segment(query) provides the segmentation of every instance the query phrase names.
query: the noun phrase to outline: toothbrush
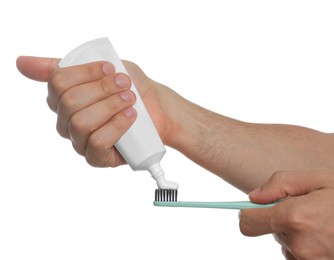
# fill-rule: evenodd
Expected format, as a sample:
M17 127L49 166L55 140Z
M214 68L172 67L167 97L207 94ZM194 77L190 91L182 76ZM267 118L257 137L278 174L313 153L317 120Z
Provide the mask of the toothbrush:
M267 204L260 204L254 203L250 201L230 201L212 202L190 201L177 201L177 190L165 190L157 189L155 192L155 201L153 202L154 206L171 207L180 207L203 208L211 208L232 209L236 209L238 210L250 208L266 208L274 206L279 202L275 202Z

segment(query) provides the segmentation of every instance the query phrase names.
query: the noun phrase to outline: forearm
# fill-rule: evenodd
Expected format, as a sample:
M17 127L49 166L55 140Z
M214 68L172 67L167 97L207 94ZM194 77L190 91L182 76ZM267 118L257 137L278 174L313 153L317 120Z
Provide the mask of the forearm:
M269 124L252 124L225 117L204 109L185 100L176 109L182 110L182 117L178 120L177 135L169 145L180 151L192 160L243 191L248 192L261 185L277 170L295 170L315 168L334 168L334 136L303 127L289 125Z

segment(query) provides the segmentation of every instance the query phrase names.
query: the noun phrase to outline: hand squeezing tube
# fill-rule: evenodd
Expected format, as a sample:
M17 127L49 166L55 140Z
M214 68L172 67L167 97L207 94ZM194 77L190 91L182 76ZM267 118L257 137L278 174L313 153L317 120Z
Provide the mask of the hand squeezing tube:
M115 145L116 148L134 171L141 170L145 170L149 171L160 189L171 189L173 190L178 188L178 184L166 180L164 172L160 165L160 162L166 152L166 150L146 109L134 84L132 82L131 89L136 94L136 102L133 107L137 112L137 118L133 125L128 130ZM58 65L60 68L88 63L96 61L106 61L110 62L115 66L116 72L120 72L128 74L122 62L108 39L109 38L100 38L84 43L73 50L62 59Z

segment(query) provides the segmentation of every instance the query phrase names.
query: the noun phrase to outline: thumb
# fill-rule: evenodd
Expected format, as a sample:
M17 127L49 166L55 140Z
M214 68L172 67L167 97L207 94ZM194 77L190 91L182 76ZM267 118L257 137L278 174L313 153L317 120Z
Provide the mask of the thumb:
M261 187L251 192L249 195L250 200L256 203L267 203L279 200L284 198L288 196L297 196L304 195L313 191L327 187L329 185L328 178L333 178L333 173L327 170L319 169L320 170L297 171L283 171L275 172L271 177L268 182Z
M17 58L16 63L17 69L25 76L33 80L46 82L49 78L55 69L57 69L60 59L52 58L45 58L26 56L21 56Z

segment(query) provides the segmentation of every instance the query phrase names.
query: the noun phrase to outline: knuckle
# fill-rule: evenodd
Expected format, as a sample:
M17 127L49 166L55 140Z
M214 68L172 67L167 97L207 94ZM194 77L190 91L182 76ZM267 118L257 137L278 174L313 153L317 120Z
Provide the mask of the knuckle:
M67 83L68 79L67 78L63 73L57 72L52 75L48 84L49 88L54 89L56 93L60 94L64 92L64 90L67 88L68 82Z
M76 113L72 115L70 120L69 127L71 133L79 133L86 132L90 131L89 122L86 121L83 116L82 117L80 113Z
M100 85L105 96L109 96L115 93L114 89L115 91L115 84L114 77L112 76L106 76L100 80Z
M86 74L87 72L90 78L95 78L99 77L100 74L101 76L101 64L104 62L92 62L94 63L86 64L87 65L86 70Z
M62 124L61 124L59 119L58 118L56 125L56 129L60 136L64 138L69 138L69 134L66 128L65 130Z
M90 152L86 152L85 157L86 160L89 165L96 167L103 167L110 166L108 163L109 159L108 155L106 160L106 157L101 154L105 155L108 154L108 150L109 150L104 139L104 138L99 135L93 133L89 138L87 144L87 148L88 146ZM99 155L101 155L97 157L97 153Z
M80 143L76 143L75 141L72 141L72 145L74 149L79 155L84 156L86 153L85 147Z
M286 226L290 229L296 231L302 231L310 228L310 222L306 216L300 208L291 208L289 212L287 214L286 222Z
M115 120L114 123L114 127L113 125L115 132L119 133L124 132L127 128L128 125L125 120L122 120L118 117L119 120Z
M65 109L69 109L73 107L77 104L78 100L77 99L73 94L71 90L69 90L65 92L64 91L63 95L62 95L60 100L62 104L65 108Z
M84 154L86 162L90 165L94 167L102 167L100 161L100 159L90 155L91 154L87 154L87 151L85 155Z
M99 167L99 166L94 160L93 161L91 157L90 159L90 157L86 155L85 158L87 163L92 166L95 167Z
M101 135L93 133L94 134L91 134L88 140L89 146L90 146L92 150L107 150L105 139Z
M117 104L117 101L115 97L114 96L112 97L106 98L105 101L104 106L105 104L106 109L110 114L111 117L113 115L116 114L119 104Z

